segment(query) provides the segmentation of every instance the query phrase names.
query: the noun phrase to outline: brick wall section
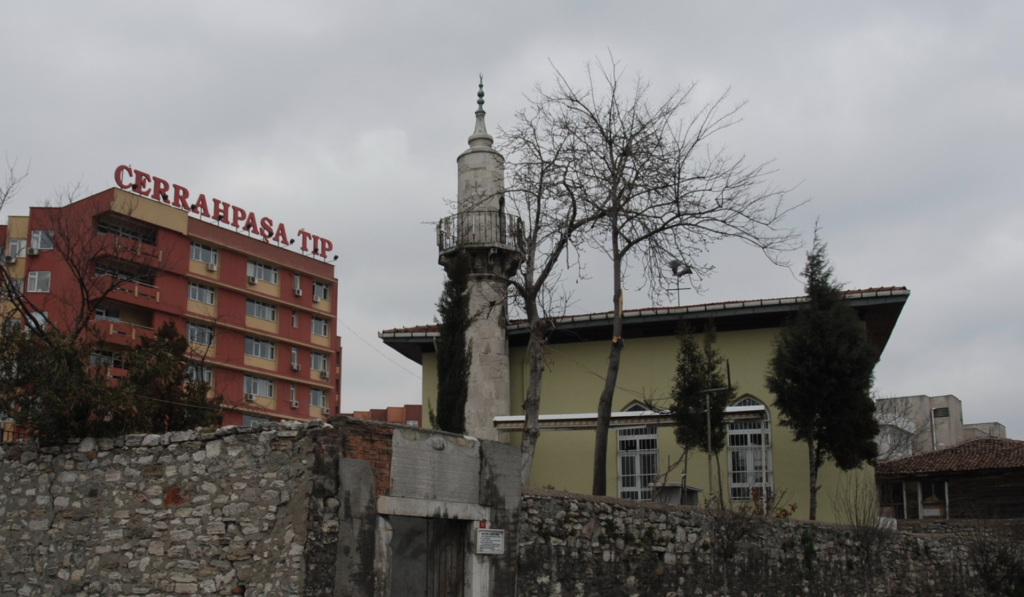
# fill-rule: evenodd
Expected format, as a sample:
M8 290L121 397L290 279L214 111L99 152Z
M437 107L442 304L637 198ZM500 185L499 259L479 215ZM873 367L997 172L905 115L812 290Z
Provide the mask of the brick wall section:
M389 495L391 482L392 432L399 425L381 422L339 417L331 420L331 424L340 431L343 438L343 457L368 461L376 479L376 496Z

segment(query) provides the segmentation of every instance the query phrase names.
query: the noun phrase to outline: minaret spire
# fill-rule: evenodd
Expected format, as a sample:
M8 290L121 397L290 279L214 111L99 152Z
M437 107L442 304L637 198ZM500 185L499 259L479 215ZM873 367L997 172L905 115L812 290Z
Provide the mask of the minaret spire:
M481 73L480 78L479 89L477 94L478 98L477 102L478 108L475 113L476 117L476 121L474 130L468 141L471 148L484 147L489 148L493 146L493 138L487 133L485 122L484 98L485 94L483 88L483 77Z

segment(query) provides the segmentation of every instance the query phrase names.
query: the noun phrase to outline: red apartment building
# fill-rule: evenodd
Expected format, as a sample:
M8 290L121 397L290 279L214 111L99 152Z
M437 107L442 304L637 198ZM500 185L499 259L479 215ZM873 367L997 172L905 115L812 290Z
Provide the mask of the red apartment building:
M78 290L71 260L53 248L62 242L89 253L93 279L114 275L120 281L89 317L91 326L110 347L99 356L117 377L117 348L133 343L170 321L187 337L198 360L189 373L208 380L215 392L224 396L222 425L248 425L262 420L309 419L340 412L341 345L335 330L338 307L338 286L330 256L331 241L302 231L290 236L285 226L215 199L207 201L205 195L190 199L188 190L123 166L115 174L118 186L60 208L31 208L28 216L11 216L1 230L5 269L31 303L56 326L77 316L70 294Z

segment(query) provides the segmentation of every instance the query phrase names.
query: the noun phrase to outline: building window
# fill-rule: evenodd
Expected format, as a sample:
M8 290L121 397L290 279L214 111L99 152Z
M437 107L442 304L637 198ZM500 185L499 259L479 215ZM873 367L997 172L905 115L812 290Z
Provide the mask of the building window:
M100 220L97 225L98 234L114 234L122 237L152 245L156 245L156 233L155 228L146 225L140 222L116 215L109 215Z
M317 281L314 281L313 286L313 295L314 301L324 300L325 301L329 300L330 296L329 292L330 288L329 284Z
M96 264L96 276L111 276L117 280L138 283L152 286L155 280L154 276L108 264Z
M248 375L244 375L244 390L246 394L251 394L262 397L270 398L274 398L274 380Z
M277 306L250 299L247 299L246 308L246 315L273 322L277 321Z
M121 352L106 350L98 350L90 353L90 366L101 366L111 368L124 368L123 356Z
M290 361L291 365L297 365L299 356L298 348L292 345L291 350L291 359Z
M298 328L299 324L299 315L297 310L293 310L292 313L292 324L293 328Z
M212 368L194 363L189 363L185 373L185 379L187 383L204 383L208 385L212 385Z
M254 261L249 261L247 265L247 275L266 282L277 285L278 283L278 272L277 268Z
M105 321L120 322L120 313L118 309L115 309L108 306L98 306L95 311L95 320L100 321Z
M191 245L191 259L194 260L211 265L216 265L218 262L218 253L217 249L208 246L193 242Z
M28 314L29 319L35 322L35 326L36 326L40 329L45 330L48 325L48 312L33 312ZM32 330L32 326L27 326L26 331Z
M213 305L214 303L214 295L215 291L213 288L191 282L189 284L189 299L203 303Z
M268 424L272 422L272 420L267 418L252 416L247 414L243 414L242 421L242 427L254 427L265 424Z
M13 238L9 240L8 252L8 256L12 256L18 258L24 258L26 255L27 239Z
M290 389L289 394L291 403L295 403L296 401L296 387L294 383L290 383Z
M247 336L245 339L245 354L251 356L272 360L276 359L275 342L264 340Z
M750 501L755 493L765 497L770 496L773 490L772 458L770 436L770 424L766 410L756 418L734 419L728 423L729 494L731 501ZM732 406L763 406L758 400L746 395Z
M47 271L34 271L28 273L28 292L35 292L48 293L50 289L51 272Z
M6 288L4 288L4 294L8 297L14 297L22 295L24 293L25 283L24 279L16 278L8 278Z
M648 501L652 499L653 487L658 477L658 446L657 429L652 426L645 426L621 429L617 431L619 487L619 497L625 499ZM645 407L635 404L626 411L644 411Z
M187 322L187 332L186 337L189 342L200 345L211 346L213 342L214 332L213 327L195 323Z
M322 389L314 388L310 390L310 406L322 408L326 406L326 398L325 391Z
M326 319L316 317L312 317L312 333L318 335L326 337L328 336L328 323Z
M299 273L295 273L293 277L293 289L296 291L301 291L301 277Z
M327 358L324 354L315 352L311 352L311 369L315 371L327 371Z
M38 250L53 250L53 235L51 230L33 230L31 236L31 247Z

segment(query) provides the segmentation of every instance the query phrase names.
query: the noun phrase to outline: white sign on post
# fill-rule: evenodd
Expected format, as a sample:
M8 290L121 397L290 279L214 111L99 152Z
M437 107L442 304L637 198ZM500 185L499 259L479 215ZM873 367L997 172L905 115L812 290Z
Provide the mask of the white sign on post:
M477 529L476 554L501 555L505 553L505 545L504 530L494 529Z

